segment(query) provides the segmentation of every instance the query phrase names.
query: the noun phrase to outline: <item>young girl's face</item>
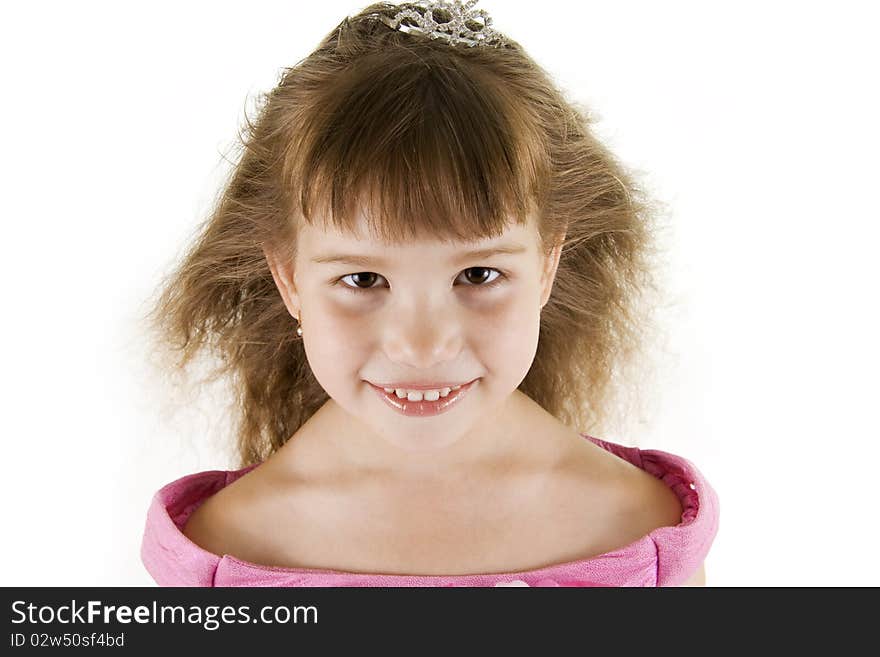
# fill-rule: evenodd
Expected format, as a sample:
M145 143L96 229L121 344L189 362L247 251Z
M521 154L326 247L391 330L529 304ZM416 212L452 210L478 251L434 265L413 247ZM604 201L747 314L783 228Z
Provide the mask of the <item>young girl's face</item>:
M291 315L301 321L305 351L313 374L330 397L355 420L390 445L410 451L434 450L450 445L500 420L497 413L526 376L535 356L539 336L540 312L549 297L559 258L558 246L546 259L540 251L537 228L531 219L527 226L512 225L501 237L468 243L433 240L391 245L372 239L363 220L354 235L305 224L299 228L295 263L279 262L266 253L273 275ZM464 394L439 413L436 404L411 401L406 385L469 384ZM507 253L469 255L470 250L507 249ZM393 391L388 400L382 396L387 385L403 391L402 399Z

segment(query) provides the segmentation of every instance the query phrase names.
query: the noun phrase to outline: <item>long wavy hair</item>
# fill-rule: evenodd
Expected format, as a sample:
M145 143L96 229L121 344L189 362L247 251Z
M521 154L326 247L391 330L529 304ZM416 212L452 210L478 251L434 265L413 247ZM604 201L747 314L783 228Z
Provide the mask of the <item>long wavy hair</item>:
M362 208L376 233L390 242L428 236L465 241L498 236L512 221L523 223L534 212L545 255L565 236L552 295L541 313L539 342L534 362L518 388L562 422L597 436L604 432L643 378L652 304L649 292L656 291L655 220L659 206L591 132L592 115L557 89L548 74L511 38L504 47L454 45L393 29L367 15L380 12L392 18L402 6L379 2L342 21L309 56L283 71L275 88L259 96L255 118L247 117L239 137L239 157L198 233L150 299L147 327L168 374L184 374L199 353L211 353L214 362L207 380L223 379L229 386L236 423L234 447L240 467L261 461L281 447L329 398L312 374L293 322L274 283L263 249L269 248L287 259L295 256L298 223L328 220L338 229L353 230Z

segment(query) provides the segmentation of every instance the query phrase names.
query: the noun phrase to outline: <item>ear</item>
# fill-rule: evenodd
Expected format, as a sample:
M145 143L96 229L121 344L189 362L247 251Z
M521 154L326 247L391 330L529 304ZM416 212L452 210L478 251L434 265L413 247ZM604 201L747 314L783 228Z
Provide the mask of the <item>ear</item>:
M299 321L300 311L300 300L294 283L294 265L292 259L282 257L275 251L264 245L263 250L274 281L289 312L293 318Z
M542 281L541 308L543 308L549 300L559 263L565 236L564 234L557 244L546 258L543 270Z

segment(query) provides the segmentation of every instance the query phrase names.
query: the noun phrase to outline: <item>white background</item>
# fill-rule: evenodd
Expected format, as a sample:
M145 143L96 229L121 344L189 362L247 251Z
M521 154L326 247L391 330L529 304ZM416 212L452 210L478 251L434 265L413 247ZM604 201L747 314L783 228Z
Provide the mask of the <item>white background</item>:
M864 2L501 2L483 2L498 29L517 39L571 96L594 110L600 136L627 165L642 171L657 197L669 204L669 323L672 351L651 420L632 435L605 435L610 440L683 454L697 465L721 495L721 526L706 565L709 585L880 585L877 561L877 348L878 127L876 22ZM231 466L221 447L229 426L208 404L192 405L173 415L162 411L137 333L146 300L209 208L229 164L224 160L254 96L273 87L281 67L295 65L344 17L369 3L325 0L306 12L297 2L16 3L5 8L0 46L3 146L0 166L4 293L2 335L3 540L0 546L0 585L153 585L138 556L149 497L162 485L189 472Z

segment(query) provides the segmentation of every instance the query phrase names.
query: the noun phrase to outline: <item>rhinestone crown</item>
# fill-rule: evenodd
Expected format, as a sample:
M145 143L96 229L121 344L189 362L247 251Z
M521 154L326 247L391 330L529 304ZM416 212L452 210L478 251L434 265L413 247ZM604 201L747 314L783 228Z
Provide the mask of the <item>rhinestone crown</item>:
M401 10L392 19L382 14L370 14L371 18L379 19L390 27L406 33L413 32L425 34L433 39L440 39L452 44L462 43L471 46L485 46L500 47L508 44L503 35L491 28L492 19L484 9L472 10L478 0L470 0L464 3L459 0L424 0L415 2L404 3ZM442 20L446 15L450 16L447 20ZM441 14L435 18L435 12Z

